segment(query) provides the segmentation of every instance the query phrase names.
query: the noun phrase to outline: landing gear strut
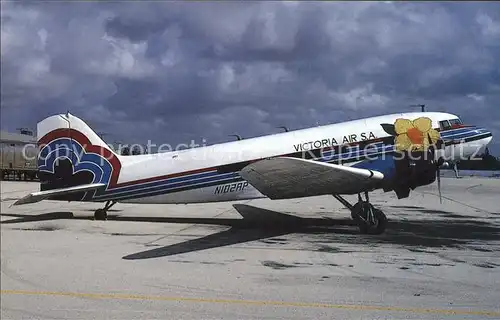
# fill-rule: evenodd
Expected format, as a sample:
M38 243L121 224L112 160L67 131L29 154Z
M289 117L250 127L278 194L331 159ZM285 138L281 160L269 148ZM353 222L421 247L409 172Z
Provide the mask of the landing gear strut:
M116 201L107 201L104 208L97 209L94 214L94 220L107 220L107 212L115 203L116 205Z
M339 195L334 195L334 197L351 211L351 215L352 219L356 222L361 233L366 234L382 234L385 230L387 223L387 218L384 213L380 210L375 208L369 201L368 192L365 192L366 201L362 201L361 194L358 194L358 202L353 206L347 201Z

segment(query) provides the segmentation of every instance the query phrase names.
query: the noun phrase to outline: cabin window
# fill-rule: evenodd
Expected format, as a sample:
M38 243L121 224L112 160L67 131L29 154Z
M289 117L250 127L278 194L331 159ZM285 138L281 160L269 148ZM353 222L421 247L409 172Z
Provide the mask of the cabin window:
M442 130L450 129L451 127L451 125L449 121L448 120L444 120L439 122L440 128Z

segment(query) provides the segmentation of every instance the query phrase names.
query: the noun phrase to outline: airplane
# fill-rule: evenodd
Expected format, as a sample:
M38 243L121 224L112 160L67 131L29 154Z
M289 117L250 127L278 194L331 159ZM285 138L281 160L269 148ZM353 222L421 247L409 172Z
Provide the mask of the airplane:
M385 214L370 203L369 193L375 190L394 191L398 199L407 198L415 188L437 182L441 199L440 170L447 162L470 157L483 152L492 139L492 133L485 128L464 124L458 115L439 112L419 112L397 113L289 131L194 148L125 156L115 153L83 120L69 113L49 116L37 124L37 162L41 189L16 201L13 205L20 205L47 200L95 202L104 203L104 207L96 210L94 220L106 220L108 210L117 203L156 204L181 204L219 202L267 198L272 200L331 195L349 209L353 220L362 234L381 234L385 231L388 220ZM345 199L345 195L357 195L358 202L353 205Z

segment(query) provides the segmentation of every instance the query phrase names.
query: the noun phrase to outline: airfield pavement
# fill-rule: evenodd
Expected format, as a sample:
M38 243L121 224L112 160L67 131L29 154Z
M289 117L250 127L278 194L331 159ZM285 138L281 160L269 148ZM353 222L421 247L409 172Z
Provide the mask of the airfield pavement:
M92 221L93 211L99 204L45 202L10 208L14 200L38 188L38 183L1 182L1 319L314 319L500 319L500 179L468 178L442 180L443 204L438 203L436 184L416 189L409 198L397 201L393 193L371 193L372 202L383 209L390 220L386 233L380 236L360 235L351 222L349 212L331 196L282 201L258 200L229 203L186 205L144 205L118 204L110 210L109 221Z

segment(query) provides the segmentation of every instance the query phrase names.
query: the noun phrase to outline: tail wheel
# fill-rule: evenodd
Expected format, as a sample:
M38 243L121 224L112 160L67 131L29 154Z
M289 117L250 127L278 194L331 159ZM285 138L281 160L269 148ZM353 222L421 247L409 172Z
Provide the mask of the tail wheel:
M107 201L104 208L97 209L94 214L94 219L97 220L107 220L107 211L118 202L114 201Z
M103 209L97 209L94 214L94 219L97 220L107 220L107 211Z

